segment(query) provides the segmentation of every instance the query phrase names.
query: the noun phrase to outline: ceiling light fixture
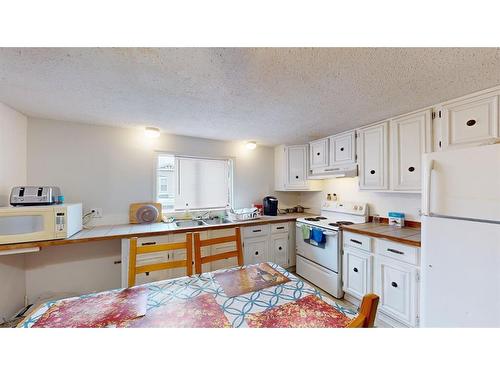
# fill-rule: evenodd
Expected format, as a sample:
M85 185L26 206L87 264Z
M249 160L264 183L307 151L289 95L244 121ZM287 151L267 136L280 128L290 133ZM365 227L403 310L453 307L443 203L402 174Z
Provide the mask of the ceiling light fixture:
M160 129L155 127L146 127L144 131L144 133L145 137L150 138L158 138L160 135Z
M257 143L254 141L247 141L245 147L246 145L246 148L250 150L254 150L257 146Z

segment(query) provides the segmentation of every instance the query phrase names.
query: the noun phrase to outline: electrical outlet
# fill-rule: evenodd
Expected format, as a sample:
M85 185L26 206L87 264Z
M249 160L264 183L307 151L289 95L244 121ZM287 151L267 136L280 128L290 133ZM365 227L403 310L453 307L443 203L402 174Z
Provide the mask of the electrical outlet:
M100 218L104 217L102 215L102 208L92 208L91 211L93 213L93 217L96 218Z

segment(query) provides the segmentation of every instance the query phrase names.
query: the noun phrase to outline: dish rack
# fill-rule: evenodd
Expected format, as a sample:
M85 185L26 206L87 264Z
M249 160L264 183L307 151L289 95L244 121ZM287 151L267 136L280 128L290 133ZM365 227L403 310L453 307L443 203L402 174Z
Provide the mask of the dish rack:
M260 215L257 208L244 208L242 209L233 210L233 209L228 210L227 215L228 213L228 219L233 222L252 220L256 219L260 217Z

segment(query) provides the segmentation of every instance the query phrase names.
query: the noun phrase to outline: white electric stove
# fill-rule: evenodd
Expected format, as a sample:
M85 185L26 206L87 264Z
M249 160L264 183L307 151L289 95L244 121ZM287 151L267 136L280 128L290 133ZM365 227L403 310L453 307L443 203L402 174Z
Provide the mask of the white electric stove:
M352 202L324 201L320 216L307 216L297 219L296 228L296 246L297 250L296 273L337 298L343 298L342 281L342 226L359 223L364 223L368 221L368 207L366 203ZM324 241L318 243L312 239L304 238L303 225L311 230L314 228L318 229L323 233Z

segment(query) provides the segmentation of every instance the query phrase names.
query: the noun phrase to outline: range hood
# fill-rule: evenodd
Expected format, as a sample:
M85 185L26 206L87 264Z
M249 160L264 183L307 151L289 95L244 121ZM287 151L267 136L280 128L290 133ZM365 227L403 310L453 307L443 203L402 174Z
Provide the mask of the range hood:
M355 163L349 164L342 166L336 166L321 168L310 170L308 177L308 179L315 179L317 180L335 178L350 177L354 177L358 176L358 165Z

